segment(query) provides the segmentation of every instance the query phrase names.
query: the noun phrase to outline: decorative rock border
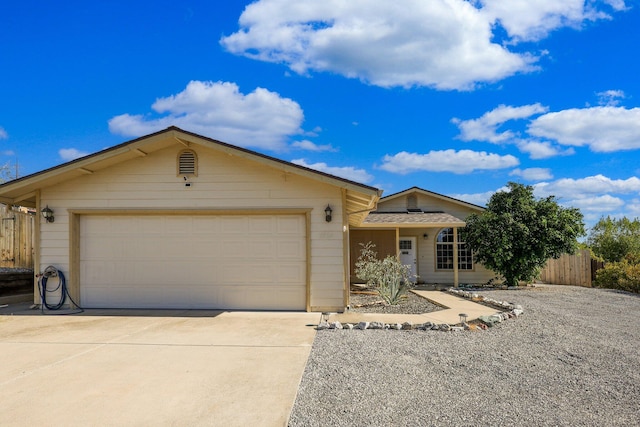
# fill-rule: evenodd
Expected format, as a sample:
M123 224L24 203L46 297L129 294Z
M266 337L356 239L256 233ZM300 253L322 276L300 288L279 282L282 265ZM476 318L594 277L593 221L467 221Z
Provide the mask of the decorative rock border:
M383 330L413 330L455 332L460 332L474 329L466 322L454 325L446 324L438 324L431 322L416 324L410 322L398 323L387 323L375 321L370 322L364 321L357 323L346 323L321 321L315 329L320 330L334 329L333 330L347 329L366 330L370 329ZM450 288L447 292L472 301L498 308L502 311L489 316L482 316L477 319L478 323L474 325L476 329L485 330L497 324L509 319L518 317L524 313L522 306L517 304L485 297L473 292L466 291L458 288Z

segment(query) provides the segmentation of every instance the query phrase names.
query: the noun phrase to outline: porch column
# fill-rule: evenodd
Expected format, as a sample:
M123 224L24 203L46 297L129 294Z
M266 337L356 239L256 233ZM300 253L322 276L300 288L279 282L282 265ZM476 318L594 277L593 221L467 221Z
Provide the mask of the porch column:
M458 232L457 227L453 227L453 238L454 242L453 249L453 263L454 283L454 287L458 287L459 283L458 272Z
M396 227L395 232L395 241L396 257L398 257L400 256L399 239L400 231L399 227Z

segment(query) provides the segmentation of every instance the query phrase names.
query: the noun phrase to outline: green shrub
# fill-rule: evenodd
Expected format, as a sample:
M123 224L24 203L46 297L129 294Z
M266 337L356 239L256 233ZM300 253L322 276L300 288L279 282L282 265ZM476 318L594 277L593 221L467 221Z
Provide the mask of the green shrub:
M606 263L604 267L596 272L596 278L593 285L604 288L612 288L636 293L640 293L640 257L636 255L630 254L621 261Z
M395 305L399 303L412 286L410 270L410 267L401 263L398 257L390 255L381 260L377 257L377 253L373 250L376 246L370 242L362 245L361 253L356 263L355 273L358 278L365 281L369 286L373 287L382 299L389 305Z

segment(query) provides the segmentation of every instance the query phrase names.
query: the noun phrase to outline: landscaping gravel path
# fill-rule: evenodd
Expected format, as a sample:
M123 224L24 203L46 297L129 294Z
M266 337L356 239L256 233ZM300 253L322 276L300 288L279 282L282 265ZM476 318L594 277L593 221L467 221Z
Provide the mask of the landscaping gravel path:
M537 286L521 290L503 291L481 291L482 295L521 304L526 312L517 319L510 319L487 331L460 332L371 330L318 330L289 422L289 426L489 426L519 425L552 426L635 426L640 424L640 296L610 290L557 286Z

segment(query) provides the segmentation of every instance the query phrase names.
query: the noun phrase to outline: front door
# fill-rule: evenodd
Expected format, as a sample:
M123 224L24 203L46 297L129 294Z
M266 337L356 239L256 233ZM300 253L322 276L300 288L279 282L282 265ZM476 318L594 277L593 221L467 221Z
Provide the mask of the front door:
M401 263L410 267L410 273L412 277L412 281L416 282L417 276L417 260L416 241L416 237L399 237L399 249L400 259Z

